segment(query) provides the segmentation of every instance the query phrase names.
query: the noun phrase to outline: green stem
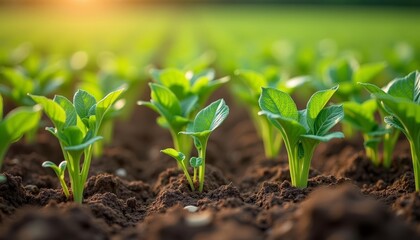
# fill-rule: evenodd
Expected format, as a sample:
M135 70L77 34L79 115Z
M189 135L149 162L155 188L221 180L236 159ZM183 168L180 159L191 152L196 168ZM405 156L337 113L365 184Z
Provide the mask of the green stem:
M378 167L381 164L378 152L379 152L378 148L379 146L379 142L373 146L372 145L368 146L365 143L365 147L364 145L366 155L372 162L374 165ZM373 140L373 138L367 134L363 134L364 142L366 143L371 140Z
M79 151L81 152L65 152L65 158L67 162L67 167L70 179L74 202L79 203L81 204L83 200L83 190L84 184L82 184L80 172L80 164L81 156L83 152Z
M202 142L201 143L201 147L199 153L199 157L203 158L202 159L202 164L199 168L199 191L201 192L203 191L205 175L205 166L207 142L208 139L207 138Z
M7 150L8 149L10 145L8 144L1 144L0 147L0 171L2 167L2 166Z
M284 141L288 157L289 166L289 170L292 184L292 186L296 186L298 179L299 174L297 172L297 165L298 157L297 159L298 154L297 149L298 151L297 144L294 145L296 146L291 146L289 140L286 138L284 138Z
M412 139L410 142L410 146L412 158L413 167L415 180L415 188L417 192L420 190L420 161L419 156L420 158L420 149L419 142L414 142Z
M182 170L183 170L184 174L185 175L190 186L192 191L195 191L195 188L192 180L191 179L190 175L187 169L187 168L183 162L182 162L178 165L180 165Z
M88 147L84 150L84 160L82 168L81 176L81 180L83 184L86 182L88 175L91 163L92 155L92 145Z
M310 166L313 154L317 144L312 141L307 140L309 141L303 141L304 155L302 159L299 159L299 162L302 164L300 170L299 168L300 173L299 182L297 183L296 187L301 188L306 188L307 186L309 174Z
M194 184L197 180L197 169L196 167L193 169L194 173L193 178Z
M401 132L395 129L392 129L392 132L390 133L385 134L384 138L383 147L383 166L388 169L389 168L391 167L393 158L393 154L395 147L395 145L399 137L400 133Z
M258 134L261 138L263 142L264 149L265 155L268 159L273 159L278 156L278 154L281 148L282 140L281 135L275 131L272 125L269 121L265 116L258 116L259 108L255 108L250 113L253 123L256 128Z
M170 132L171 134L174 145L174 149L175 149L180 152L181 152L185 155L185 159L183 160L183 164L186 166L188 166L191 152L192 144L190 137L186 135L180 134L177 132L171 130ZM178 161L178 167L181 168L183 167L181 165Z
M64 175L59 177L60 184L66 197L66 199L68 199L70 195L67 185L64 178Z

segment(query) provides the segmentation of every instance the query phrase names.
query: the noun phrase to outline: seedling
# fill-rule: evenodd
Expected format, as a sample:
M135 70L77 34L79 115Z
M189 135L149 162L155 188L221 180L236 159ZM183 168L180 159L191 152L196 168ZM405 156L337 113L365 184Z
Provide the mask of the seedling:
M188 161L192 147L192 140L184 135L179 135L178 132L185 131L188 124L198 109L202 108L202 106L207 100L211 93L228 81L228 78L214 80L214 71L210 70L202 72L198 74L194 74L190 72L185 73L176 69L167 69L163 70L152 70L151 73L154 79L158 83L153 83L149 84L151 91L151 98L150 102L140 101L137 104L147 106L161 115L157 121L161 127L169 129L172 137L175 149L185 154L185 165L188 165Z
M308 178L310 165L314 150L320 142L327 142L334 138L342 138L345 136L340 132L335 132L329 133L329 130L337 124L344 116L342 105L333 105L326 107L325 106L330 99L337 90L338 86L329 89L316 92L308 101L306 109L298 111L296 105L289 94L273 88L263 88L259 103L261 110L260 115L266 115L269 120L281 133L287 151L292 185L301 188L307 187Z
M420 73L415 71L402 78L398 78L394 80L383 90L375 85L367 83L359 83L363 86L377 99L381 102L385 110L389 115L384 118L384 121L389 125L399 130L404 133L408 140L410 145L415 179L416 192L420 190L420 121Z
M381 72L385 69L386 65L384 62L376 62L363 64L359 64L355 59L349 58L345 58L330 62L326 62L320 65L319 70L320 71L319 75L320 81L315 81L318 89L325 89L339 84L340 88L335 95L335 98L342 102L352 101L351 102L361 103L365 101L367 97L363 98L362 88L356 84L359 82L373 82ZM352 137L354 134L354 129L347 122L343 122L342 129L347 137Z
M185 72L177 69L169 68L162 70L152 69L151 74L154 81L168 88L172 91L182 104L190 105L191 103L195 103L191 112L189 112L190 117L194 115L194 110L201 109L208 99L211 94L225 83L229 81L229 77L224 77L219 79L215 79L215 74L214 70L206 70L201 72L195 73L191 71L187 71Z
M375 115L378 111L382 113L382 109L378 107L377 101L374 99L370 99L361 104L354 102L346 102L343 104L345 116L343 121L350 125L362 133L364 140L365 151L368 158L377 166L381 165L388 169L392 163L392 153L399 135L399 131L392 129L388 126L383 126L376 122ZM383 144L383 158L381 162L379 154L379 147L382 142Z
M286 81L279 76L278 77L277 71L269 68L264 75L254 71L248 70L238 70L234 73L238 76L233 83L233 91L236 97L243 102L259 134L263 141L265 153L266 157L271 159L277 156L281 148L282 140L280 134L269 121L266 117L262 117L257 114L260 110L258 103L259 96L261 95L261 87L270 87L279 89L290 94L300 86L310 79L306 76L302 76L293 78Z
M92 95L97 99L101 99L111 92L122 88L126 88L126 82L123 80L109 74L102 73L96 74L88 72L83 75L81 83L79 84L79 88L84 90L88 92ZM94 146L94 151L93 153L95 157L101 156L103 153L104 144L108 144L112 141L115 119L120 116L122 110L125 105L125 99L120 99L110 108L108 113L103 120L101 128L99 130L99 135L103 136L103 140L97 142Z
M193 182L197 182L197 176L198 174L199 190L201 193L204 185L206 152L208 140L212 132L225 120L229 113L229 108L222 98L212 103L197 114L193 122L188 126L187 131L180 132L180 134L188 135L192 137L199 156L197 157L193 157L189 160L189 164L193 167L194 175L192 181L185 162L185 154L174 149L164 149L162 152L176 159L181 166L193 192L195 189Z
M19 107L8 113L8 115L3 118L3 99L0 94L0 170L3 163L3 160L7 151L11 144L19 140L22 136L24 134L34 128L38 123L40 119L41 115L41 110L38 105L31 107ZM0 182L5 182L5 177L0 174Z
M69 199L70 194L67 186L65 180L65 171L67 166L67 162L66 161L62 161L58 166L54 163L50 161L45 161L44 163L43 161L42 167L47 168L51 168L56 174L60 182L60 184L67 199L68 197Z
M74 201L82 204L84 187L88 174L92 157L92 145L103 138L97 135L104 119L112 107L124 90L123 88L107 94L103 99L97 101L94 96L83 90L78 90L75 94L72 102L63 96L56 95L53 100L47 98L43 96L30 95L32 99L43 107L44 111L53 123L54 127L47 127L46 130L53 134L59 141L70 178L71 187ZM62 163L58 174L61 185L65 184L64 180L61 180L63 174L61 169L64 163ZM44 166L52 167L55 170L54 166L48 163L44 163ZM66 192L67 186L62 188L67 197L68 195Z
M7 97L19 105L26 106L32 106L36 103L26 94L28 93L47 96L58 89L64 83L64 76L59 73L55 65L48 67L44 67L40 70L34 67L28 69L18 68L2 68L0 72L4 82L0 84L0 93ZM31 142L35 140L35 135L38 129L39 125L38 122L32 129L26 132L26 139Z

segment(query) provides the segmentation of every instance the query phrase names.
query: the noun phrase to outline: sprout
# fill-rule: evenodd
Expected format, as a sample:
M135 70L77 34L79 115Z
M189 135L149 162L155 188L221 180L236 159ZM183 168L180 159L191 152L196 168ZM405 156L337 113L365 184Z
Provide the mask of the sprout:
M387 124L401 131L407 138L410 144L415 180L416 191L420 191L420 73L415 71L402 78L398 78L394 80L386 87L385 91L375 85L367 83L359 83L367 90L379 101L388 115L383 119Z
M202 192L204 186L206 154L207 144L211 133L225 120L229 113L229 108L222 98L212 103L197 114L193 122L188 126L187 131L180 132L180 134L184 134L192 137L194 141L194 144L199 154L199 157L192 157L189 162L194 169L194 176L192 181L186 166L184 154L174 149L164 149L162 152L176 159L180 164L189 183L192 190L194 191L195 189L193 182L196 182L197 178L197 170L198 172L199 191Z
M58 139L61 146L69 175L74 202L82 203L83 197L84 185L87 179L92 156L92 145L103 138L97 135L101 127L102 123L112 106L117 100L124 90L124 88L110 93L99 101L86 91L78 90L73 97L73 102L62 96L56 95L53 100L47 98L43 96L30 95L32 99L43 107L44 111L55 126L45 128ZM61 170L62 164L57 170L54 166L48 163L44 163L44 166L51 167L56 173L59 178L66 196L68 197L68 192L66 184L63 179L63 170ZM57 174L58 169L60 170Z
M307 186L310 165L313 153L317 145L321 142L327 142L334 138L341 138L345 136L340 132L329 133L329 130L337 124L344 116L342 105L333 105L325 107L328 101L337 90L338 86L330 89L316 92L308 101L306 109L298 111L296 105L290 96L286 93L273 88L263 88L259 103L261 110L260 114L266 115L269 120L280 132L284 141L288 156L292 185L298 187L302 188Z

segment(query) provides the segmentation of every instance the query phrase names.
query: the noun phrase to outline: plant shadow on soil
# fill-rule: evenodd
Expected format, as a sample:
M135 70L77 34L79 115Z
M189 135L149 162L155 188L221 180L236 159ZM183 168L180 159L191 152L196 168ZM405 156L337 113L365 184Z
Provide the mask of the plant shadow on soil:
M398 144L394 164L389 170L374 167L364 155L360 144L345 140L336 140L320 146L314 157L308 187L304 189L292 188L285 153L281 154L278 159L270 160L264 158L262 145L244 109L237 105L222 88L213 99L224 97L231 109L231 114L221 128L210 137L205 187L203 193L191 192L183 175L173 160L159 153L160 149L171 146L170 135L155 124L156 115L148 109L137 107L131 121L118 123L113 144L106 149L103 157L93 160L89 179L86 185L84 205L78 205L66 200L52 171L41 167L41 163L46 160L61 162L61 154L57 141L47 133L41 131L35 144L26 144L22 141L12 146L7 155L3 168L8 180L0 185L0 239L191 239L420 239L420 195L414 192L414 182L408 144L403 138ZM190 205L196 206L198 211L191 213L183 208Z

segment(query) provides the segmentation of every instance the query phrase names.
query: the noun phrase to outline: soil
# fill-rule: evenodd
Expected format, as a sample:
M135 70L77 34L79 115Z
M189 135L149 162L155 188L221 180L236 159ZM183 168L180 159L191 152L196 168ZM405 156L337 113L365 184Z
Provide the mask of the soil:
M265 159L262 144L244 108L237 105L224 89L216 92L214 99L224 97L231 109L229 118L212 135L209 141L205 187L202 193L190 191L187 181L173 159L162 155L159 150L172 145L169 133L155 124L156 114L149 109L138 107L128 122L117 122L113 144L105 149L104 155L93 160L89 179L86 185L84 204L80 205L67 201L52 170L40 167L42 162L47 160L59 163L63 158L56 139L45 131L39 131L36 142L32 144L21 141L13 145L8 152L2 170L7 178L6 182L0 184L0 239L188 239L407 239L420 239L420 194L415 193L414 180L408 143L402 137L396 148L394 163L390 169L384 169L373 166L365 156L358 136L353 140L335 140L327 144L321 144L314 155L308 187L302 190L291 186L287 159L284 148L277 159ZM191 213L185 208L197 210Z

